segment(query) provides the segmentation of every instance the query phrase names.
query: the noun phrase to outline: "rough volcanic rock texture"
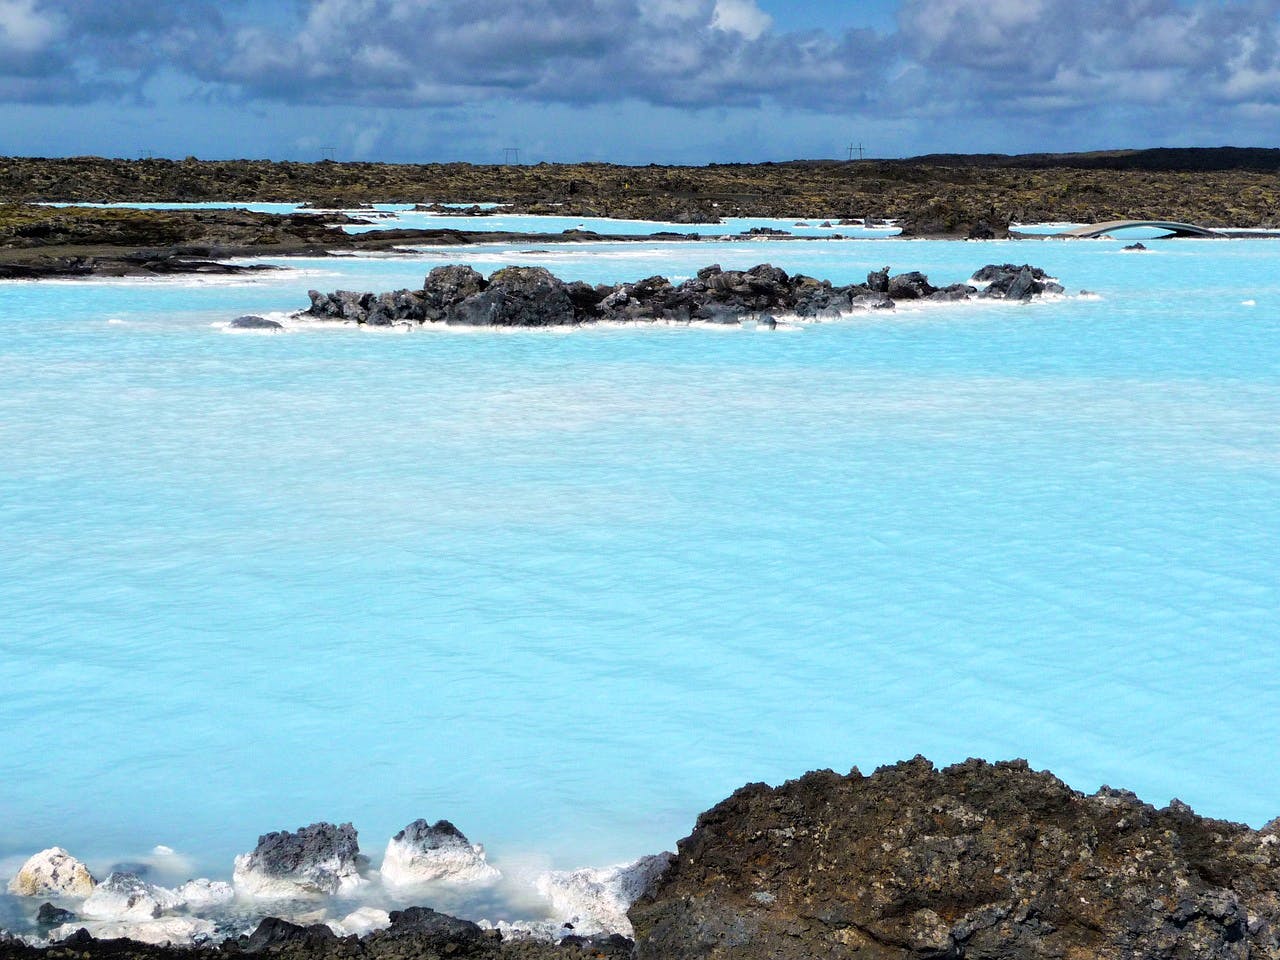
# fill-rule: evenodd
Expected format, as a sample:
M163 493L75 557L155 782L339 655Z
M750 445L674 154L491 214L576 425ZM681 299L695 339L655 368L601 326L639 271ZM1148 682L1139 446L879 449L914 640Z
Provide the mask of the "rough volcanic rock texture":
M1240 825L1204 819L1177 801L1160 811L1131 795L1105 788L1091 797L1076 792L1048 773L1033 772L1021 761L994 765L974 760L941 771L920 758L872 774L815 772L777 788L749 784L699 818L694 833L680 843L678 861L652 894L631 908L640 958L814 957L901 960L905 958L1107 960L1280 958L1280 838L1273 824L1257 832Z
M357 833L352 824L315 823L292 832L273 832L260 836L256 847L251 853L240 855L235 859L234 880L237 889L253 896L283 898L316 894L333 894L351 889L363 882L360 872L366 864L359 852Z
M447 312L447 322L466 325L539 326L570 324L575 322L574 306L564 283L544 268L512 266L493 273L483 290L466 298Z

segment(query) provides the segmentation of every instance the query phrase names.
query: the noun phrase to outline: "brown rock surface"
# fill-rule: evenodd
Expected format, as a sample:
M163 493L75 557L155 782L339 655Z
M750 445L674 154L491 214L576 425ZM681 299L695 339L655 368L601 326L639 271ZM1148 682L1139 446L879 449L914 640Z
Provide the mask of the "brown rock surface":
M919 758L864 775L815 772L776 788L750 784L699 818L694 833L680 843L677 863L653 894L631 909L641 960L742 957L895 959L920 958L1111 960L1146 958L1280 958L1280 849L1276 832L1198 817L1180 802L1159 811L1128 793L1106 789L1088 797L1019 761L992 765L975 759L940 771Z

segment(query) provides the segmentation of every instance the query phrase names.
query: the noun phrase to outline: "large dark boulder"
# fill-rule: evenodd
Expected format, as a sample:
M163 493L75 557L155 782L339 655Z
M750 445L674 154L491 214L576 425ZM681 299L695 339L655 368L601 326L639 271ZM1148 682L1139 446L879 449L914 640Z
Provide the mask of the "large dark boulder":
M380 294L369 307L364 323L370 326L391 326L397 323L422 323L425 318L425 305L423 296L420 292L404 289L396 291Z
M1089 797L1021 761L993 764L972 760L940 771L919 757L872 774L816 772L778 787L752 783L700 817L692 835L680 842L676 862L651 895L631 907L640 960L855 958L866 960L1194 960L1239 960L1280 957L1280 833L1274 825L1257 832L1244 826L1201 818L1176 801L1162 811L1108 787Z
M575 315L587 319L592 319L598 317L600 312L599 307L601 302L607 294L595 287L582 281L573 281L566 284L566 291L574 307Z
M337 320L359 323L365 322L370 308L376 299L375 294L340 290L330 294L325 294L312 290L307 293L312 303L307 313L320 319Z
M912 271L889 278L887 293L890 298L896 300L911 300L927 298L938 289L929 283L927 276L917 271Z
M988 285L979 293L981 297L1024 301L1046 293L1063 293L1063 287L1050 279L1043 269L1027 265L1001 264L989 264L977 271L971 279L978 282L984 282Z
M35 920L38 927L49 928L76 921L76 915L71 911L58 907L50 902L44 902L38 909Z
M391 925L382 936L390 938L408 938L427 943L437 943L446 942L455 943L480 940L485 937L485 932L475 923L438 912L430 908L416 906L400 911L392 911L390 915Z
M829 318L838 317L849 305L849 296L844 290L837 292L830 281L817 279L803 275L797 275L792 280L791 296L794 304L794 312L800 317Z
M357 830L349 823L338 825L321 821L294 831L278 831L261 835L254 850L235 858L234 879L238 891L254 895L266 895L279 898L287 895L332 894L362 883L361 872L368 864L359 851Z
M565 284L543 267L507 267L494 273L483 290L466 298L447 311L446 320L449 324L535 327L574 324L576 320L574 305Z
M285 946L304 947L319 950L337 940L336 934L326 924L316 924L303 926L275 917L267 917L262 920L255 929L239 946L244 953L256 953L278 949Z
M460 265L449 265L432 269L425 279L422 294L424 320L433 321L446 320L450 310L465 299L482 291L488 283L479 272L468 266Z

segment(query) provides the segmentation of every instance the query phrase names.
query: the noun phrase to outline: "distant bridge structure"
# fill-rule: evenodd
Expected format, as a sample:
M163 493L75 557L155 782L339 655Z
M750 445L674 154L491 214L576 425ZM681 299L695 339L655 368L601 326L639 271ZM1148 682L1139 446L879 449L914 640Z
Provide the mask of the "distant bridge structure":
M1102 237L1115 231L1133 228L1151 228L1163 230L1176 237L1225 238L1230 237L1229 233L1192 224L1168 221L1148 220L1117 220L1080 226L1051 236L1058 238L1077 238L1082 239Z

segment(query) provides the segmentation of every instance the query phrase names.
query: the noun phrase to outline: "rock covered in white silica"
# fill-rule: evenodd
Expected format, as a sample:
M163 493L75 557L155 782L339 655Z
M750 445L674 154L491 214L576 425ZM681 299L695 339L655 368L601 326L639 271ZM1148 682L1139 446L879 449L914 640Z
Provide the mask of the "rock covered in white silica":
M211 920L176 916L157 919L78 921L65 924L52 930L49 935L50 942L60 941L82 929L87 930L90 935L100 940L124 938L154 945L188 946L206 940L214 935L216 927Z
M188 881L172 891L187 910L200 910L223 905L235 899L235 891L231 884L221 881L213 881L202 878Z
M650 891L670 865L674 856L668 852L641 858L633 863L563 872L550 872L540 876L535 884L539 892L549 900L556 920L572 923L574 933L581 935L618 934L629 937L634 933L626 911L637 900Z
M461 884L479 884L495 882L502 875L499 870L487 863L483 846L472 844L460 830L446 819L430 824L423 818L408 825L389 841L380 872L384 884L394 887L406 887L438 882Z
M292 832L281 831L261 835L253 852L236 856L233 877L236 893L264 899L284 899L351 892L366 882L362 873L367 861L359 853L357 830L350 824L315 823Z
M23 897L54 896L85 898L93 892L96 882L87 867L60 847L52 847L30 857L8 884L8 892Z
M165 911L175 909L183 905L181 898L172 891L149 883L131 873L113 872L102 883L98 884L92 893L84 902L80 910L84 917L99 920L139 921L157 918Z
M375 931L387 929L391 924L390 916L387 911L372 907L362 907L353 911L340 920L327 921L327 925L340 937L344 937L353 935L362 936Z

